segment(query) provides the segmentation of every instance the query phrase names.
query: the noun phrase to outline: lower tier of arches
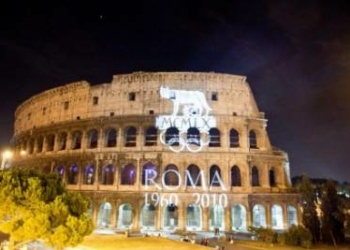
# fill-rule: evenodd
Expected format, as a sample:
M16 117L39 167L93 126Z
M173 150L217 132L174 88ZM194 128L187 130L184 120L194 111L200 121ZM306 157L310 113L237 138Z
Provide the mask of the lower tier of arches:
M85 193L91 200L92 206L89 212L92 217L97 229L127 230L136 231L161 230L166 231L180 230L195 231L213 231L218 228L221 231L228 231L247 232L250 227L259 227L270 228L276 230L283 230L287 229L291 226L300 224L301 214L298 194L225 194L226 198L218 193L152 193L148 192L142 193L115 193L111 192L97 193Z

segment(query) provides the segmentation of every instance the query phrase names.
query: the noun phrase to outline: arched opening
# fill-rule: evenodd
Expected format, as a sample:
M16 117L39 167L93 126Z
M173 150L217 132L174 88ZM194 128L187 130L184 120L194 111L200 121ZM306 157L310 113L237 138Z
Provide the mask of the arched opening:
M75 150L77 149L81 149L82 136L82 132L78 131L74 131L76 132L73 132L72 137L72 145L71 149Z
M278 230L284 229L283 228L283 211L281 206L279 205L273 205L271 208L271 220L272 228Z
M238 166L234 165L231 169L231 186L234 187L240 186L242 185L241 180L241 175L240 170Z
M135 147L136 145L136 128L134 127L128 127L125 132L125 147Z
M36 152L39 153L43 151L43 137L41 136L39 136L38 140L37 138L37 142L36 145L37 143L37 148Z
M209 222L210 230L219 229L222 231L224 231L225 227L224 220L225 220L224 215L224 210L223 206L217 204L211 207L210 208L210 215Z
M166 229L175 229L178 225L178 207L174 204L170 204L164 207L164 217L163 227Z
M210 187L220 186L224 186L224 185L221 178L221 172L220 168L216 165L214 165L210 167L209 175L210 173L209 183Z
M240 204L236 204L238 205L233 206L231 211L232 225L232 229L233 231L246 232L247 230L246 219L247 221L246 214L246 210L244 206Z
M58 150L64 150L66 149L67 139L67 133L63 132L64 133L61 133L59 137L59 141Z
M202 226L202 218L201 209L199 205L191 204L187 207L187 215L186 217L187 221L186 225L186 229L190 231L193 230L201 230Z
M101 182L99 182L103 185L112 185L114 184L115 168L113 165L109 164L110 165L103 166L101 173Z
M113 128L110 128L106 130L105 137L105 147L116 147L117 143L117 130Z
M119 211L118 224L118 228L123 229L131 229L133 220L132 207L129 203L126 203L119 206Z
M59 165L59 167L58 165L56 169L57 173L61 179L63 179L64 173L64 167L61 165Z
M157 144L157 128L153 127L148 127L150 128L146 129L145 134L145 146L156 146Z
M297 210L294 206L288 205L287 210L288 210L287 212L288 216L287 220L288 218L288 225L289 227L294 225L298 225Z
M179 130L175 127L171 127L167 129L165 135L165 141L167 145L176 146L180 145L179 144Z
M273 167L269 170L269 183L270 187L276 187L275 171Z
M135 184L136 176L136 171L135 167L132 164L128 164L128 165L123 166L121 170L121 185L133 185Z
M34 150L34 140L32 137L29 141L28 148L28 154L32 154Z
M163 176L165 185L170 186L177 186L181 185L180 182L180 180L178 168L176 165L171 164L166 166L165 171Z
M220 140L221 142L220 135L220 131L216 128L211 128L209 131L209 147L220 147L221 145Z
M250 130L249 133L249 146L251 149L255 149L259 148L257 146L257 140L256 133L252 130Z
M264 207L261 205L258 204L253 207L253 227L260 228L260 227L265 228L266 228L266 215Z
M93 165L89 165L85 167L84 171L83 180L83 184L88 185L92 185L94 184L95 168Z
M194 127L190 127L187 131L187 144L192 145L200 146L201 145L200 140L200 133L198 129Z
M141 211L141 227L145 229L154 229L156 220L155 221L156 215L156 210L153 204L144 204Z
M97 227L102 229L105 228L110 228L111 226L111 217L112 207L110 203L106 202L102 203L99 209L98 214L97 223Z
M87 148L92 149L97 148L98 144L98 131L95 129L93 129L88 132L88 143Z
M71 166L68 168L67 175L68 180L67 178L67 180L69 185L74 185L78 183L78 179L79 169L78 165L75 164Z
M253 166L251 172L252 170L252 180L251 178L252 183L251 183L253 187L255 187L260 186L259 177L259 172L257 167L255 166Z
M47 136L46 139L46 151L48 151L49 152L54 150L55 136L56 135L51 134Z
M142 166L142 185L151 186L158 182L159 176L159 172L158 167L153 164L149 162Z
M235 148L239 147L239 134L235 129L231 129L230 132L230 148Z
M191 164L187 169L186 182L186 186L201 186L202 184L202 176L199 167L193 164Z

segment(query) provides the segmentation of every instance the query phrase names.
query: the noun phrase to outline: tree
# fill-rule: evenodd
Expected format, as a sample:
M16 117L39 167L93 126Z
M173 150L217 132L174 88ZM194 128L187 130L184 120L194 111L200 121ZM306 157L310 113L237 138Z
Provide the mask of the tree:
M320 222L317 215L316 205L317 203L317 197L313 187L309 179L306 175L303 175L301 183L299 189L300 189L303 213L302 214L302 221L304 226L309 230L312 235L313 243L315 243L319 242L320 238Z
M326 184L322 187L321 206L322 215L321 222L321 226L322 238L324 242L336 244L336 242L344 242L344 221L345 217L343 211L342 203L341 202L340 197L338 197L337 190L334 181L328 180Z
M46 174L20 169L15 170L5 170L0 172L0 230L10 235L9 242L10 249L24 243L40 239L49 245L61 249L66 246L75 246L82 242L84 236L89 235L93 229L93 224L87 213L89 205L89 201L79 193L71 192L67 190L58 175L54 174Z

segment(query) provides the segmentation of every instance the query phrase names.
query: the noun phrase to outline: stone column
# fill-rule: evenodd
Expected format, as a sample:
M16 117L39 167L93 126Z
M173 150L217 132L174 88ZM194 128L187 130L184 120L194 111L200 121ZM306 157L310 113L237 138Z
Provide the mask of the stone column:
M268 203L265 205L266 221L266 227L268 228L272 228L272 224L271 223L272 219L271 212L271 205L272 204Z
M185 211L187 207L185 202L183 201L181 202L179 202L178 211L178 228L181 230L185 230L186 226L185 219L186 221Z
M162 222L163 217L164 213L163 213L165 208L160 206L157 206L156 209L156 226L155 224L156 230L161 230L162 228L163 223Z
M83 130L82 133L81 145L81 149L83 149L83 150L88 148L88 135L86 130Z
M209 217L208 219L209 208L207 207L204 208L203 206L202 211L203 215L202 217L202 221L203 231L209 231Z
M284 203L282 207L283 211L283 229L288 229L289 225L288 224L288 204Z
M42 151L43 153L47 151L47 135L46 135L44 136L43 137Z
M230 210L229 208L225 208L224 206L224 215L225 221L224 219L225 227L225 231L227 232L231 231L232 226L231 225L232 222L230 216Z
M54 144L53 151L56 152L59 150L59 143L60 145L59 141L60 137L59 138L59 133L55 133L54 136Z

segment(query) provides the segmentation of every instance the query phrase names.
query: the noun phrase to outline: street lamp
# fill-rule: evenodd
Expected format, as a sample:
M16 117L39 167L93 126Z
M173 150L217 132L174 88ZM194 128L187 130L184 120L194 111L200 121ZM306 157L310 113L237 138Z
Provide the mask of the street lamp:
M6 162L10 159L11 159L13 155L12 151L8 150L4 150L6 151L3 151L2 156L2 158L0 170L4 170Z

